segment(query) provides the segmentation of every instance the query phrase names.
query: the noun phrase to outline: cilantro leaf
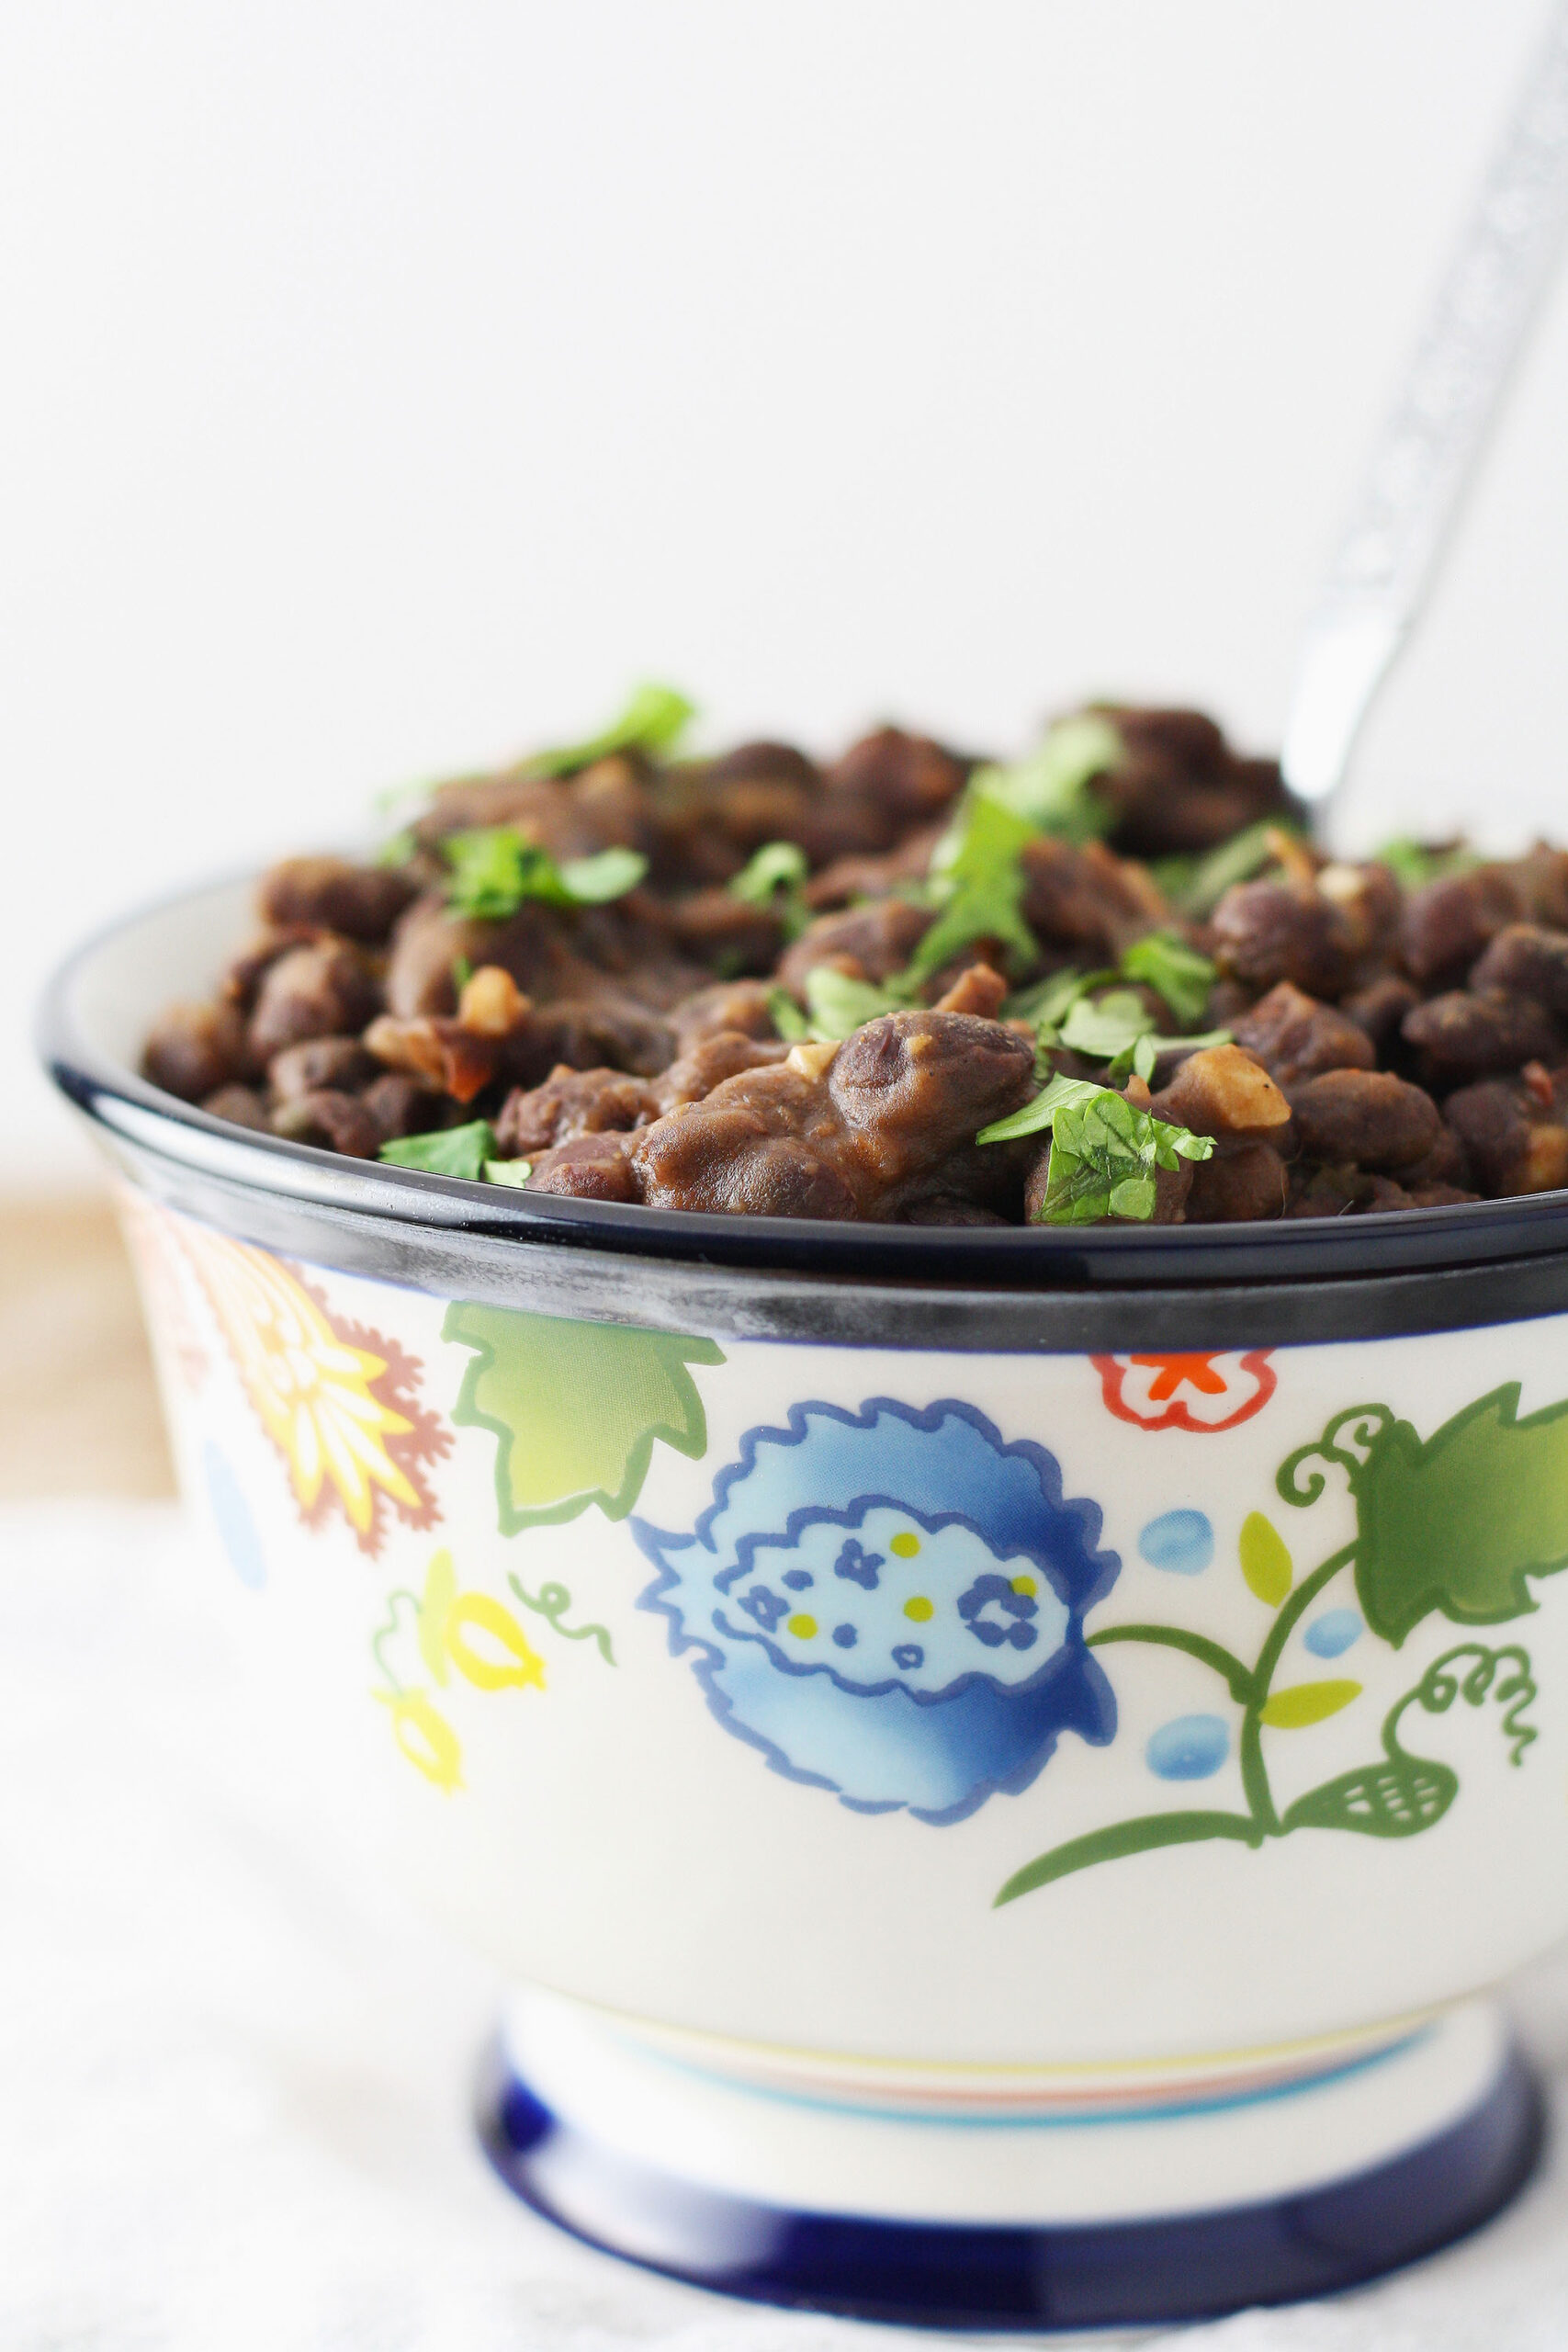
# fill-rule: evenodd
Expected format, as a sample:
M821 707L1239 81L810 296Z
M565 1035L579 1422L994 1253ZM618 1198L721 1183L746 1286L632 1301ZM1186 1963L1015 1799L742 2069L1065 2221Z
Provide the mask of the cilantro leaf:
M729 893L743 902L765 909L779 916L788 939L798 938L811 918L801 894L810 867L805 853L795 842L780 840L761 845L727 885Z
M810 1021L788 990L781 985L770 990L767 1001L769 1013L778 1036L792 1043L807 1042L813 1035Z
M383 1162L478 1182L486 1164L496 1153L496 1138L489 1121L478 1120L464 1125L392 1139L379 1148L378 1158Z
M526 899L563 907L604 903L623 895L641 879L648 863L639 852L614 847L591 857L565 861L562 865L510 826L467 829L446 836L440 846L452 875L446 896L455 911L474 920L500 921L509 918Z
M1114 808L1089 788L1093 778L1118 765L1123 755L1122 741L1113 724L1102 715L1084 712L1056 721L1036 751L1013 765L983 767L973 779L975 788L992 797L1039 830L1077 842L1102 836L1114 820Z
M804 985L810 1021L809 1035L813 1039L843 1041L867 1022L901 1008L908 1001L894 985L881 986L850 978L828 964L809 971Z
M945 903L896 984L911 995L963 948L981 939L1000 940L1013 960L1026 966L1039 956L1039 945L1020 910L1025 882L1019 854L1038 831L1032 824L989 794L970 788L953 827L932 854L932 878L945 887Z
M1058 1073L1052 1077L1040 1094L1010 1114L981 1130L975 1139L979 1144L1010 1141L1052 1128L1057 1112L1065 1106L1089 1102L1107 1090L1101 1082L1071 1079Z
M1437 845L1426 844L1407 837L1397 837L1386 842L1371 854L1375 860L1389 867L1406 888L1416 888L1434 879L1470 870L1481 862L1477 854L1459 842Z
M1142 1033L1130 1048L1125 1048L1109 1062L1106 1073L1108 1083L1120 1084L1131 1069L1146 1080L1151 1078L1161 1054L1177 1051L1189 1053L1235 1041L1233 1031L1222 1027L1203 1034L1177 1036L1165 1035L1150 1028Z
M602 905L622 897L639 883L648 870L648 858L640 853L623 846L613 846L592 855L561 861L558 870L560 882L569 903Z
M1077 1225L1111 1218L1147 1222L1156 1205L1156 1170L1176 1169L1179 1159L1207 1159L1214 1150L1213 1140L1153 1117L1107 1088L1089 1100L1058 1103L1054 1117L1045 1192L1034 1222Z
M1214 962L1168 932L1154 932L1131 945L1122 956L1120 969L1123 978L1146 984L1161 997L1175 1020L1190 1025L1201 1019L1219 974Z
M396 868L407 865L417 853L418 841L412 828L404 828L387 838L376 853L375 863L378 867Z
M1055 1030L1066 1016L1075 1001L1091 989L1110 982L1118 976L1111 969L1082 974L1069 967L1054 974L1010 997L1003 1008L1006 1018L1020 1018L1043 1028Z
M1274 820L1262 820L1246 828L1199 859L1188 880L1171 894L1183 913L1206 918L1231 886L1253 877L1276 860L1274 836L1300 837L1296 829Z
M528 773L548 776L566 776L615 752L634 750L655 755L671 751L695 714L694 707L681 693L666 685L648 682L634 688L619 716L604 731L579 743L538 752L523 763Z
M1059 1031L1062 1044L1094 1059L1108 1059L1133 1046L1139 1037L1153 1030L1156 1023L1140 996L1132 989L1111 989L1095 1001L1080 996L1071 1005Z
M526 1183L533 1171L533 1162L525 1159L512 1160L502 1160L487 1158L482 1164L484 1180L491 1183L520 1188Z

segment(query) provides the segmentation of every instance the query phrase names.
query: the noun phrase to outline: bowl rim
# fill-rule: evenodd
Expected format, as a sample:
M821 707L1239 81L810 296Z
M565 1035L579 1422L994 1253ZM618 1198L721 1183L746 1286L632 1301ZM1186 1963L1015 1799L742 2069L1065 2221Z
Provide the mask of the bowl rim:
M34 1043L49 1075L65 1096L98 1127L191 1173L283 1197L303 1211L311 1207L524 1244L771 1272L920 1284L949 1292L1074 1293L1358 1281L1497 1266L1568 1252L1568 1189L1450 1206L1391 1211L1375 1216L1175 1227L942 1227L695 1213L538 1194L345 1156L233 1125L156 1087L130 1065L98 1050L83 1032L74 998L94 960L130 931L255 876L251 870L161 895L98 927L63 957L47 980L37 1009Z

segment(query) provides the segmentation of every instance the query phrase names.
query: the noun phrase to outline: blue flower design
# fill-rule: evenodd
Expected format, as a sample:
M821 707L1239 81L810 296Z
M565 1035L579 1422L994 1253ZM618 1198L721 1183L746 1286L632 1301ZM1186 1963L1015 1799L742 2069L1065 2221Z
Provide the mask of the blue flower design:
M857 1539L852 1537L845 1540L834 1563L834 1576L860 1584L866 1590L876 1590L879 1579L878 1572L885 1564L883 1555L866 1552Z
M919 1819L942 1825L964 1818L993 1794L1027 1788L1068 1729L1096 1746L1114 1736L1116 1706L1108 1680L1086 1645L1082 1621L1119 1575L1119 1557L1099 1548L1101 1511L1090 1499L1065 1499L1057 1461L1032 1441L1007 1442L977 1408L952 1398L922 1409L875 1397L856 1412L815 1400L791 1408L786 1427L750 1430L691 1533L665 1533L634 1519L635 1538L660 1572L638 1604L668 1617L672 1653L689 1652L716 1718L786 1776L830 1790L855 1810L908 1809ZM810 1582L830 1598L823 1617L779 1600L777 1586L804 1593Z

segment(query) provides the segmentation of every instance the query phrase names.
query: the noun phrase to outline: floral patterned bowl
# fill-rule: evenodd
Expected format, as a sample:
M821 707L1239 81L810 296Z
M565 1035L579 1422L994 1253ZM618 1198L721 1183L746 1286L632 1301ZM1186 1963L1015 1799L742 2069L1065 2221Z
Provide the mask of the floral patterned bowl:
M135 1077L136 1042L160 1001L206 986L242 916L237 887L173 901L84 949L54 982L42 1020L45 1056L117 1166L186 1492L233 1570L235 1603L272 1628L331 1750L351 1834L391 1838L396 1867L516 1981L482 2100L487 2145L523 2196L594 2243L735 2293L954 2325L1076 2327L1170 2320L1337 2288L1427 2251L1486 2217L1525 2177L1538 2141L1536 2104L1485 1989L1568 1928L1568 1205L1560 1195L1337 1225L990 1235L712 1220L532 1196L355 1162L223 1126Z

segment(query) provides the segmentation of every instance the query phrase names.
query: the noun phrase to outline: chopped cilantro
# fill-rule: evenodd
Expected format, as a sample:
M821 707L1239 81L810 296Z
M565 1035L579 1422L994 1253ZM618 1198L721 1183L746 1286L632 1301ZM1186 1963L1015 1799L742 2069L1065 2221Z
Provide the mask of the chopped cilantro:
M412 828L404 828L389 836L381 845L376 854L375 862L378 866L392 868L401 867L410 862L417 853L418 843L416 836Z
M382 1145L378 1157L383 1162L478 1182L486 1162L494 1156L497 1141L489 1121L478 1120L464 1125L405 1136Z
M980 1144L1010 1141L1051 1129L1057 1112L1066 1104L1089 1101L1106 1090L1101 1082L1075 1080L1059 1074L1052 1077L1040 1094L1014 1113L981 1130L975 1140Z
M770 990L767 1001L769 1013L778 1036L792 1043L807 1042L813 1035L810 1020L786 988L778 986Z
M809 1035L813 1039L842 1041L871 1020L901 1008L908 1000L894 986L882 986L849 978L829 964L812 969L806 979L805 991L810 1019Z
M520 1188L525 1184L533 1171L533 1162L527 1159L502 1160L487 1158L482 1164L484 1180L492 1183Z
M599 734L576 744L541 752L523 763L527 771L538 775L565 776L620 752L637 751L655 755L671 751L695 714L694 706L677 691L666 685L649 683L636 686L619 716Z
M1406 888L1413 889L1447 876L1469 871L1481 862L1476 854L1461 843L1425 844L1407 837L1397 837L1387 842L1371 854L1376 861L1389 867Z
M1134 943L1122 956L1120 969L1123 978L1146 984L1160 996L1176 1020L1193 1024L1201 1017L1219 974L1214 962L1168 932L1155 932Z
M1072 1003L1060 1028L1060 1043L1094 1059L1108 1059L1133 1046L1140 1036L1155 1029L1155 1021L1140 996L1133 989L1115 989L1094 1001L1081 995Z
M1078 999L1093 989L1113 980L1118 975L1108 969L1082 975L1069 967L1010 997L1003 1009L1006 1018L1019 1018L1055 1031Z
M976 941L997 939L1007 948L1010 959L1026 966L1038 957L1039 946L1020 910L1025 880L1019 854L1038 829L990 795L971 786L953 827L932 855L933 877L945 887L945 902L896 985L911 995L956 954Z
M1215 1143L1139 1110L1112 1091L1103 1090L1092 1101L1059 1104L1054 1118L1045 1193L1034 1222L1076 1225L1109 1217L1147 1222L1156 1204L1156 1170L1175 1169L1180 1158L1202 1161L1212 1156Z
M1199 859L1184 887L1171 894L1184 914L1205 918L1232 886L1253 877L1275 861L1275 834L1297 837L1296 829L1266 819L1250 825Z
M640 853L624 846L612 846L593 855L566 860L559 865L559 879L568 903L599 905L617 899L637 886L648 871L648 858Z
M460 955L453 959L451 970L455 988L459 994L473 977L473 967L468 956Z
M1111 721L1098 713L1081 713L1055 722L1037 750L1014 765L982 767L972 779L972 788L996 798L1039 831L1078 842L1102 835L1114 820L1114 809L1090 788L1093 778L1117 766L1123 755L1122 741Z
M1124 1048L1109 1061L1106 1076L1110 1082L1120 1085L1131 1069L1146 1080L1151 1077L1160 1057L1168 1052L1189 1053L1233 1042L1234 1032L1224 1027L1196 1035L1167 1035L1151 1028L1141 1034L1131 1047Z
M461 831L446 836L440 846L452 876L446 890L454 910L474 920L500 921L510 917L526 899L563 907L608 902L635 887L648 868L642 854L626 848L611 848L593 856L558 863L548 853L525 839L514 828L502 826Z
M800 936L810 918L801 892L810 867L805 852L794 842L777 841L761 845L739 872L730 878L726 888L740 901L765 909L778 916L789 939Z

